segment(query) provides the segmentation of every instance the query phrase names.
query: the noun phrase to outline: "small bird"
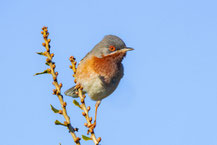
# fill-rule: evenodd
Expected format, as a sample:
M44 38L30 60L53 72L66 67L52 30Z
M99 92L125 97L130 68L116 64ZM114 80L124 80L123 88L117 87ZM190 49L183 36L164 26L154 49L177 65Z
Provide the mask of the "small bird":
M129 51L134 50L133 48L127 47L126 46L123 40L122 41L119 37L112 35L107 35L82 59L78 65L76 74L75 79L77 80L76 85L81 85L83 88L83 93L87 93L89 97L93 100L97 101L96 107L96 111L100 103L100 101L110 95L117 87L120 81L124 74L123 72L124 72L122 61L125 56L126 56L126 52ZM76 92L75 86L65 91L65 95L74 97L74 98L78 97L75 92Z

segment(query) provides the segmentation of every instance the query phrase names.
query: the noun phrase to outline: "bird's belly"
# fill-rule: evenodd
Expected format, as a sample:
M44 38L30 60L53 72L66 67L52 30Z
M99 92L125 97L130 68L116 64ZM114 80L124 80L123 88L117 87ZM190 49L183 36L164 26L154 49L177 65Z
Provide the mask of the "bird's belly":
M101 100L106 97L108 96L107 91L103 84L102 80L98 77L94 77L96 78L91 79L88 84L87 84L85 89L88 94L91 98L91 99L96 100Z
M88 96L93 100L97 100L95 101L101 100L110 95L116 88L119 83L119 79L117 82L113 82L110 84L105 84L100 77L96 76L97 77L93 77L90 79L89 77L89 80L82 83L81 83L83 87L85 92L87 92Z

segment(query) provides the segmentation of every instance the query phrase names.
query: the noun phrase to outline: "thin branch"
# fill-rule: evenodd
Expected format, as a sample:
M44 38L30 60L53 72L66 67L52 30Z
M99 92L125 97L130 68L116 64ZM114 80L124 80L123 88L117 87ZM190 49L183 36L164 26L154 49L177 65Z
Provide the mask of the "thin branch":
M91 133L91 138L93 141L95 145L98 145L101 140L101 138L100 136L97 140L95 133L94 132L95 126L96 128L96 123L94 122L93 124L91 123L92 119L92 117L89 117L90 106L86 107L85 102L85 98L86 96L82 94L82 89L83 89L81 85L77 85L76 88L78 90L77 95L79 96L81 104L80 107L84 112L82 112L82 114L85 118L87 122L88 123L84 123L85 126L89 128L87 132L87 134ZM75 84L76 82L76 63L78 62L76 62L74 57L72 56L71 55L70 60L72 65L70 67L73 71L74 72L73 76L75 79Z
M53 56L54 58L54 53L50 54L50 44L49 44L51 40L49 39L48 38L49 33L47 27L43 27L42 29L43 31L41 33L43 36L45 43L42 43L42 44L46 49L47 50L39 55L43 55L47 57L46 62L46 64L50 66L50 69L47 69L47 72L51 74L53 78L53 83L52 83L55 87L56 89L53 90L53 94L57 96L59 99L62 109L63 110L59 110L59 114L63 115L65 119L64 125L67 126L68 129L73 138L76 145L80 145L80 138L76 136L75 131L79 130L77 128L73 128L70 121L70 117L68 116L66 108L67 104L68 103L64 102L63 97L61 93L62 83L58 83L57 79L58 73L59 72L55 72L55 64L52 60Z

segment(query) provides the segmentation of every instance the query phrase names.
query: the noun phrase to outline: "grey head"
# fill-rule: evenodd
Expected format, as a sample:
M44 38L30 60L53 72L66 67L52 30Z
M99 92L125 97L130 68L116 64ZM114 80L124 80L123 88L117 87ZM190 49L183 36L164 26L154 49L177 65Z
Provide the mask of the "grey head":
M115 53L121 50L124 51L129 51L134 49L127 47L126 46L123 40L120 38L114 35L106 35L92 50L90 53L97 57L100 57L105 56L110 54Z

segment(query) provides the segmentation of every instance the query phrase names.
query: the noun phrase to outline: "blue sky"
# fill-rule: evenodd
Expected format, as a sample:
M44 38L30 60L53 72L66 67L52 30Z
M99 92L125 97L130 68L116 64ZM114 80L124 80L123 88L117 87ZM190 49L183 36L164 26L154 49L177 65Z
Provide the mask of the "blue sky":
M45 58L34 53L45 50L41 45L43 41L40 31L42 26L48 26L51 40L51 49L55 54L54 60L57 66L56 70L59 72L59 81L63 83L63 92L73 85L72 72L69 68L70 63L67 59L72 55L81 60L92 47L108 34L113 34L122 38L128 46L135 48L134 52L129 52L123 63L125 67L125 75L116 91L110 96L102 101L99 111L96 135L102 137L101 145L217 145L217 62L217 17L216 0L166 0L162 1L158 0L149 1L143 0L87 0L77 1L73 0L53 1L9 0L0 2L0 15L1 21L0 26L1 32L0 37L1 47L0 60L1 96L0 107L1 111L0 128L1 144L8 145L56 145L60 142L64 145L73 144L71 136L64 127L55 126L53 122L57 119L63 122L63 118L50 110L50 104L59 107L58 99L51 94L53 88L50 76L46 75L36 77L32 75L47 68L44 64ZM65 97L73 126L81 128L77 135L81 136L86 130L83 124L85 120L81 115L81 110L74 106L71 98ZM93 107L95 102L87 98L87 103ZM92 145L92 141L86 142L82 141L82 144Z

